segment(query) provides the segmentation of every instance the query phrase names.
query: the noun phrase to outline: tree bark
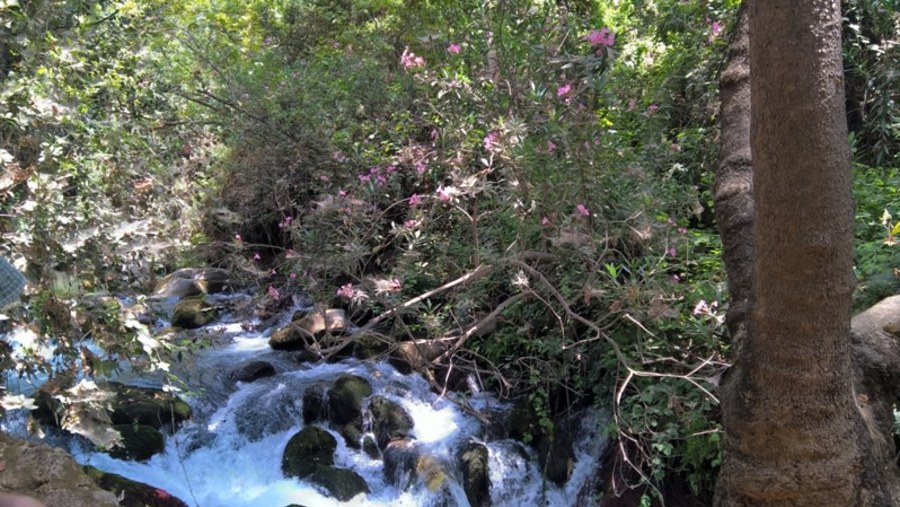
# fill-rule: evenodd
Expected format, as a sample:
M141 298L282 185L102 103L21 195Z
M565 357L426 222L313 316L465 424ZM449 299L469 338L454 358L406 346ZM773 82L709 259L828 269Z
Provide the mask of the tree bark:
M719 233L723 240L723 260L725 265L729 291L729 305L726 315L726 323L735 351L745 337L750 298L752 248L751 233L753 218L752 172L750 138L750 75L749 30L746 6L744 2L739 9L728 49L726 66L719 79L721 104L719 117L720 127L720 148L714 188L714 207Z
M732 316L729 327L737 339L736 360L723 382L724 457L716 494L716 506L843 506L896 505L896 466L872 461L879 424L867 421L854 387L854 366L851 360L851 296L855 283L852 267L854 214L844 104L841 50L841 17L839 0L757 0L749 3L749 57L753 76L750 87L753 206L734 206L750 215L732 216L726 210L733 195L750 194L740 171L723 171L727 179L717 187L717 205L722 205L723 237L753 222L752 265L749 286L733 287L736 265L729 268L730 288L748 297L748 306ZM734 166L748 167L751 159L737 146ZM738 123L735 137L742 135ZM723 88L723 117L726 96Z

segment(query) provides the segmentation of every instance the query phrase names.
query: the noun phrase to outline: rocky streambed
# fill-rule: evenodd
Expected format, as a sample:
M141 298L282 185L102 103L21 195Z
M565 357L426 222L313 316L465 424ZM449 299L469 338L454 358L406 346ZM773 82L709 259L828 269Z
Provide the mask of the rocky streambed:
M113 387L112 420L126 445L102 453L83 438L72 436L56 439L106 488L115 491L123 505L274 506L303 505L307 507L340 505L379 506L590 506L605 440L601 433L606 421L600 413L586 411L556 422L553 435L542 434L527 404L503 401L475 389L452 401L434 390L431 384L409 368L409 353L391 352L383 343L358 334L345 315L295 306L264 322L233 310L249 295L205 296L193 301L175 293L167 311L174 321L200 336L215 337L213 346L186 357L172 369L184 383L177 396L162 390L158 377L122 376ZM34 416L50 429L54 426L53 399L45 399ZM325 330L342 338L332 350L316 351ZM144 484L144 489L127 485L129 479Z

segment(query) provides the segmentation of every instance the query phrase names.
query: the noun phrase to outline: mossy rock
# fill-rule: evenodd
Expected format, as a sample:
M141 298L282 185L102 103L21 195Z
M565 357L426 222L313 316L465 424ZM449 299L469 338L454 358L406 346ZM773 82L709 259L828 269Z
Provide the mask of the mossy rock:
M364 479L355 472L348 469L333 467L318 467L307 479L312 483L326 490L330 496L342 502L348 501L362 493L369 493L369 489L367 484Z
M369 334L360 334L353 337L353 356L359 359L372 359L380 357L390 352L392 345L383 338Z
M207 325L216 319L217 315L216 309L201 297L192 297L181 300L174 306L171 321L173 326L186 329L195 329Z
M372 430L379 448L383 450L390 441L407 438L414 426L414 421L402 406L384 397L376 396L370 402L368 409L372 424Z
M470 505L474 507L488 507L490 503L489 451L485 445L475 442L470 442L458 452L458 456L463 478L463 487Z
M119 506L124 507L187 507L186 503L164 490L111 473L105 472L90 466L85 466L84 470L100 488L113 493L119 498Z
M119 432L122 437L122 441L120 446L113 448L109 451L110 456L120 459L143 461L148 459L154 455L163 452L165 448L165 440L163 435L158 429L151 426L143 425L116 425L112 427Z
M349 423L340 428L339 432L344 439L347 446L356 450L361 450L362 430L361 423L357 422Z
M112 410L112 423L118 425L128 425L136 423L160 429L164 427L175 429L183 422L191 417L192 411L190 405L174 395L160 389L132 386L115 383L108 384L116 392L111 404Z
M328 401L329 415L332 422L339 426L361 421L361 412L363 400L372 394L372 387L366 379L353 375L342 375L336 381L328 393Z
M337 445L336 439L326 430L313 426L306 426L290 439L284 451L282 462L282 472L288 477L305 478L313 473L318 467L331 467L334 462L334 455Z

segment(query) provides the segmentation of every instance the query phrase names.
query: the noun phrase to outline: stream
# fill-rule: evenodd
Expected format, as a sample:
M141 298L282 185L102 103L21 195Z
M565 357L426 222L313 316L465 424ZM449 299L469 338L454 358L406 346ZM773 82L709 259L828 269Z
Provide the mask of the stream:
M95 450L82 439L69 438L62 441L79 462L163 489L194 507L281 507L295 504L310 507L347 505L358 506L468 506L458 455L464 444L476 442L487 448L490 506L583 506L580 496L593 485L606 441L602 434L607 418L597 411L585 414L573 439L575 458L568 481L562 488L542 479L537 453L531 447L487 429L483 423L433 391L421 375L403 375L387 362L347 359L333 363L297 363L289 353L270 349L267 339L276 326L252 332L252 326L225 318L203 330L220 334L217 345L186 356L176 372L188 388L183 397L193 408L192 418L166 439L165 451L142 462L119 459ZM310 387L331 383L347 373L368 380L373 393L400 405L413 420L411 435L418 457L424 456L440 470L443 479L436 488L421 468L407 473L402 479L386 477L384 457L348 447L339 431L326 421L314 423L334 436L337 443L333 465L354 471L367 483L369 491L341 503L305 480L284 477L281 460L290 439L303 428L303 393ZM263 360L274 366L275 374L249 382L234 382L228 373L251 360ZM467 401L473 409L495 416L507 415L513 406L484 392L471 395ZM160 386L158 378L121 376L118 381L134 385Z

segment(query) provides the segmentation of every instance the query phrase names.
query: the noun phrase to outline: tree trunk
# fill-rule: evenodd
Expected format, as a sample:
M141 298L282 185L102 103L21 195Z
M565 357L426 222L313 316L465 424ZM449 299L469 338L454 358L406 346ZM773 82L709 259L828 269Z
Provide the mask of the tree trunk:
M716 494L716 506L786 505L795 506L830 506L893 505L894 484L884 484L883 464L872 462L873 440L871 423L868 427L854 389L850 331L851 296L855 283L852 267L854 213L843 93L840 4L838 0L757 0L749 4L751 83L751 147L753 163L753 234L748 327L737 348L736 362L723 381L724 458ZM729 325L740 332L740 320ZM735 224L723 223L723 233ZM737 218L735 223L745 223L748 218Z
M749 31L746 4L742 4L738 11L737 19L728 49L726 66L720 77L720 149L714 189L714 207L719 233L723 240L723 257L728 281L729 301L726 322L735 351L745 336L749 312L752 250L751 231L753 218L752 172L750 140L750 74Z

